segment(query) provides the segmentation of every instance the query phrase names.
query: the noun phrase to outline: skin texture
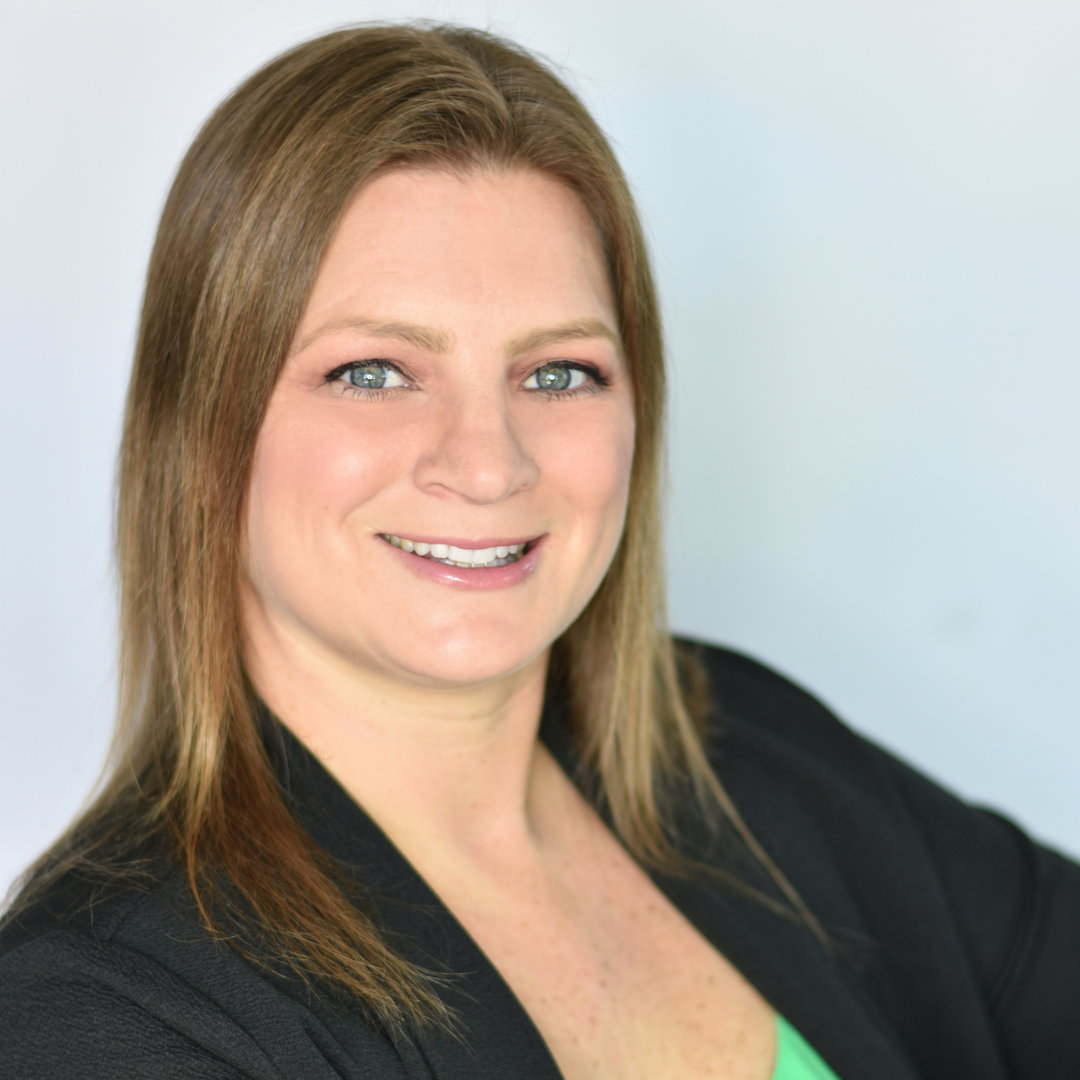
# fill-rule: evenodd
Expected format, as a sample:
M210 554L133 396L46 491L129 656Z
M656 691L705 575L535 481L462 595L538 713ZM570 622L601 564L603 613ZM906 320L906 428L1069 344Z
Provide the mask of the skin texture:
M773 1018L768 1006L675 910L624 851L537 740L549 646L584 608L610 564L622 531L633 452L633 399L596 232L575 194L552 179L527 171L467 174L390 171L365 184L353 198L328 249L258 438L245 515L242 607L247 671L264 700L367 810L470 932L519 996L569 1080L722 1076L768 1080L774 1051ZM386 543L382 534L468 546L529 541L529 554L512 568L460 572L425 562ZM348 364L366 364L392 384L382 390L356 389L340 371ZM556 364L581 372L564 392L539 390L534 376Z

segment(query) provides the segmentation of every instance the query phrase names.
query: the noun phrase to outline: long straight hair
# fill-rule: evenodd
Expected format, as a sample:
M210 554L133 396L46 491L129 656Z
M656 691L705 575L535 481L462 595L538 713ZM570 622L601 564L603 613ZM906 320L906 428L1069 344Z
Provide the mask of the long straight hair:
M748 832L711 769L683 691L664 615L659 507L665 379L658 307L640 223L624 176L600 128L573 94L548 68L515 46L482 31L432 25L372 25L327 34L282 54L248 79L211 116L186 154L167 200L151 258L120 454L117 533L122 644L119 713L108 778L94 804L40 863L22 900L72 866L107 865L106 852L127 850L151 836L166 837L209 931L225 935L215 905L215 882L225 881L275 955L304 979L345 988L391 1026L446 1020L429 977L397 955L287 808L259 738L255 700L242 666L239 603L241 515L256 436L326 247L351 196L366 179L387 168L537 170L575 190L595 223L606 259L633 388L636 440L624 533L609 570L589 604L553 648L552 671L568 691L574 734L617 835L640 860L663 868L678 862L666 815L667 791L687 785L710 820L726 820L767 866L795 909L802 904Z

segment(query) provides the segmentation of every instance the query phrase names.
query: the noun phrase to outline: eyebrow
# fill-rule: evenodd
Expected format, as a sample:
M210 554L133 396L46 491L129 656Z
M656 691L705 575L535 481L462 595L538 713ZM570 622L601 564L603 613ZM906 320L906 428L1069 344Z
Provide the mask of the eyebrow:
M410 323L398 322L385 323L363 318L352 318L333 321L322 326L303 339L295 351L301 352L325 334L341 330L357 330L376 337L399 340L431 352L444 353L449 352L452 336L444 331Z
M618 335L602 321L595 319L588 319L553 327L534 330L512 340L508 345L506 351L509 356L517 356L553 345L571 341L598 338L606 339L622 351L622 342Z
M400 322L385 323L363 318L349 318L327 323L303 339L295 351L300 353L323 335L340 330L357 330L373 336L398 340L441 355L449 351L453 336L445 331L416 324ZM596 338L606 339L622 351L622 340L606 323L597 319L586 319L557 326L532 330L509 341L505 351L512 357L566 342Z

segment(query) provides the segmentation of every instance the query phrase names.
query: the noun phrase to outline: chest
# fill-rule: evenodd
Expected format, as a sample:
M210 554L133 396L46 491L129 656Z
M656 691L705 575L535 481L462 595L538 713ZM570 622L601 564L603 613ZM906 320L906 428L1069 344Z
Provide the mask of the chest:
M701 1080L710 1076L736 1080L769 1080L775 1057L775 1017L770 1007L735 968L695 930L607 831L587 837L584 847L546 864L522 865L515 874L447 874L436 886L443 900L502 975L540 1032L567 1080Z

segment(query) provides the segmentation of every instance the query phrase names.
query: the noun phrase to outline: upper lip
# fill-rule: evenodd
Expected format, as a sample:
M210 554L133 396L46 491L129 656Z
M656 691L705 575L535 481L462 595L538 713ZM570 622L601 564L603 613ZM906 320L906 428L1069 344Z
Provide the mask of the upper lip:
M468 539L452 538L441 536L419 535L403 532L399 533L387 531L382 535L390 535L409 540L414 543L422 543L432 545L438 544L456 547L463 550L480 550L497 547L508 547L512 545L524 545L539 539L539 534L525 537Z

